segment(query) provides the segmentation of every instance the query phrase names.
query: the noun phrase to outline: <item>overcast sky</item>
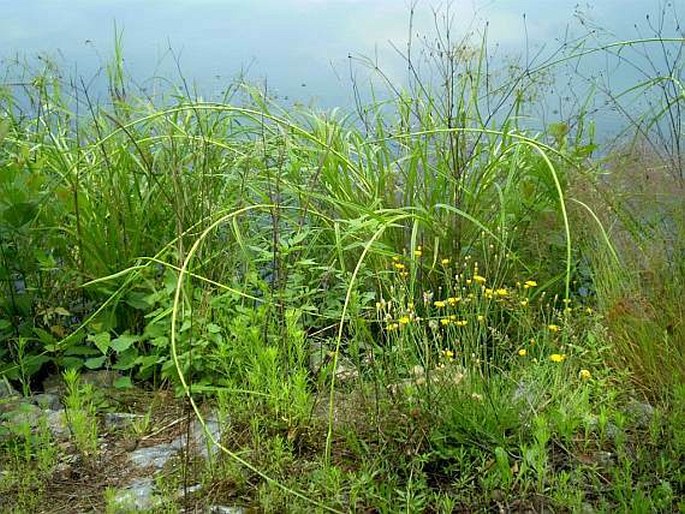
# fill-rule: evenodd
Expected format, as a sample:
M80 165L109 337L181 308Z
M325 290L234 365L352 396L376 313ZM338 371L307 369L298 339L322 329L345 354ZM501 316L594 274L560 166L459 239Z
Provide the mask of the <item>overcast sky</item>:
M92 74L111 53L114 22L123 32L123 45L127 68L139 81L158 73L169 75L174 66L166 51L171 47L179 55L183 73L209 93L219 89L243 67L250 65L250 76L256 80L267 76L271 88L291 97L314 95L324 105L344 103L349 94L347 55L377 56L386 73L393 79L401 80L404 68L390 42L401 48L406 48L410 0L0 0L0 57L11 57L17 54L29 57L41 52L59 57L63 64L83 75ZM574 34L581 31L574 14L577 3L587 17L615 34L619 40L638 37L633 24L644 25L645 14L658 15L661 0L598 0L587 5L577 0L454 0L451 4L456 37L470 30L479 31L488 22L489 42L500 44L500 52L521 52L527 35L529 46L535 49L544 44L550 49L558 45L569 26ZM414 28L415 33L429 35L433 33L434 21L432 8L446 2L417 1ZM685 5L683 1L677 8L683 16Z

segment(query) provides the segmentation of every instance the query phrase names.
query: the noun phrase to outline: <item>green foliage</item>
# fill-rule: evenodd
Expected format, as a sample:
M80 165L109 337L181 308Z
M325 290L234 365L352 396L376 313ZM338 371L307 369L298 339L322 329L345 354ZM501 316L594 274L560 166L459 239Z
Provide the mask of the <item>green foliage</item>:
M405 90L392 89L389 101L357 106L357 113L284 110L246 84L223 102L205 102L174 92L157 100L130 92L118 38L113 61L106 68L112 103L91 106L76 124L60 82L49 65L26 92L37 111L20 113L12 97L1 97L0 156L0 374L29 392L43 372L65 370L68 423L81 456L92 462L97 453L96 394L77 377L80 370L115 369L124 375L116 385L123 389L137 383L170 384L201 417L198 400L214 398L236 431L222 450L231 462L222 464L239 492L263 511L444 511L519 505L533 510L582 509L588 501L605 510L670 510L684 491L680 462L685 450L678 416L683 416L683 287L681 202L637 194L648 189L629 176L602 178L594 132L584 104L572 119L552 122L538 135L524 125L555 66L582 58L585 50L526 69L515 63L501 74L491 72L486 42L454 41L447 27L437 27L438 52L424 64L434 73L418 74L419 64L406 56L411 77ZM674 78L656 77L641 86L660 88L666 104L637 129L645 136L682 107L682 87ZM681 150L672 141L665 155L645 153L646 160L671 166L659 179L660 193L682 188ZM27 470L47 444L25 427L9 454ZM625 376L657 407L647 426L627 406ZM2 491L27 491L14 475ZM48 455L38 474L27 474L29 484L53 465ZM630 42L592 51L631 48ZM673 42L661 39L636 43L666 45ZM670 71L682 68L680 52ZM617 155L611 156L617 168L626 168Z

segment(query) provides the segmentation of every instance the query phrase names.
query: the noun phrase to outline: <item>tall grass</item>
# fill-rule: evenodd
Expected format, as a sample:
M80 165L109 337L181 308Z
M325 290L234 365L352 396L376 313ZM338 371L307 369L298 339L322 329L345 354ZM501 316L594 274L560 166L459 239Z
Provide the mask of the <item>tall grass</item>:
M241 420L259 419L265 427L250 426L254 437L281 433L293 445L307 428L322 429L320 439L309 443L326 470L345 461L346 451L376 444L407 458L400 479L406 505L421 505L421 495L411 496L414 472L457 465L491 471L483 456L497 456L497 473L474 487L472 494L492 494L503 482L510 491L546 493L552 489L553 466L547 456L553 425L557 442L572 446L581 427L581 410L590 408L589 376L627 372L650 398L660 399L684 378L682 306L678 300L683 281L681 207L677 200L657 209L634 195L636 182L623 177L607 180L592 153L595 143L579 122L572 138L563 123L536 134L521 123L554 63L583 58L585 48L558 61L531 63L496 80L486 42L455 41L447 23L436 39L443 51L423 57L436 73L422 76L412 46L406 55L410 87L351 113L280 109L253 86L241 85L233 101L205 102L180 89L158 103L133 93L126 82L119 43L108 71L110 104L94 103L83 90L75 113L51 67L25 87L33 110L23 112L12 93L0 95L1 196L0 251L4 299L0 307L0 372L31 387L39 373L65 367L112 367L143 381L170 383L189 398L199 419L198 395L216 395ZM334 512L346 506L313 499L284 477L263 469L224 444L223 452L264 480L267 495L286 493ZM663 117L672 131L682 102L675 76L650 79L641 86L665 85L665 102L646 125L658 128ZM374 437L341 416L356 397L359 411L378 423ZM657 175L681 185L681 170ZM669 165L679 162L680 150L676 143ZM669 39L641 40L665 48ZM516 480L508 459L521 465ZM314 353L320 352L320 366L311 366ZM670 71L683 65L678 52Z

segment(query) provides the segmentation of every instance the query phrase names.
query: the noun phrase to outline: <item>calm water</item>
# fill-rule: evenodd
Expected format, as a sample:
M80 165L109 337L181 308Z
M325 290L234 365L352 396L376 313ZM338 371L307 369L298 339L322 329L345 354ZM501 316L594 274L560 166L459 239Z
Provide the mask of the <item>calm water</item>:
M406 67L395 48L405 50L409 31L409 0L11 0L0 0L0 57L11 60L16 57L34 59L37 54L47 54L58 61L68 76L82 77L88 82L112 54L115 24L121 31L126 67L131 76L142 83L154 76L164 76L178 84L177 59L184 76L208 99L222 90L243 69L253 81L267 82L269 91L286 101L312 101L322 107L351 106L350 59L365 56L377 61L388 77L400 85L406 77ZM581 26L578 15L612 34L615 40L635 39L641 35L652 36L645 15L657 20L665 3L657 0L600 0L586 4L571 0L455 0L451 4L455 40L470 31L481 32L487 21L490 47L495 55L551 53L565 40L587 33L588 25ZM435 39L434 8L446 2L417 1L412 32L415 42L424 37ZM610 78L616 88L635 80L638 75L627 66L615 67L603 57L588 57L582 66L587 73L611 67ZM669 7L664 23L663 36L677 36L673 13L682 20L685 15L685 1ZM352 72L363 88L372 72L357 63ZM605 33L603 41L613 37Z

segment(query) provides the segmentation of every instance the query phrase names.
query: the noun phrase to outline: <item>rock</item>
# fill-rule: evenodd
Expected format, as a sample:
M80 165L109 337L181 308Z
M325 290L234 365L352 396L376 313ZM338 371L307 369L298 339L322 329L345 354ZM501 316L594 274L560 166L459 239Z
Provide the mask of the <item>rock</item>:
M152 447L139 448L129 454L129 461L140 468L151 466L160 469L178 452L179 448L175 448L166 442Z
M244 514L247 512L244 508L235 506L236 507L231 507L218 505L209 506L205 511L206 514Z
M52 394L63 394L66 388L61 375L55 374L56 375L51 375L45 378L42 384L43 390L45 393Z
M219 450L217 446L211 443L202 426L197 420L194 420L191 428L189 441L186 435L180 435L168 443L162 443L151 447L139 448L129 454L129 460L135 465L141 467L153 466L158 469L163 468L170 458L186 447L188 442L191 451L205 459L216 455ZM214 439L218 441L221 437L221 428L218 418L214 412L205 419L207 429Z
M18 409L21 404L24 403L23 398L19 396L9 396L0 400L0 418L5 419L6 417L5 415L10 413Z
M17 426L27 424L32 428L38 427L43 411L38 407L25 401L19 401L13 404L12 403L12 408L2 413L0 419L4 420L8 425Z
M63 409L60 399L58 395L53 393L40 393L32 396L30 399L34 404L38 406L42 409L47 410L57 411Z
M609 468L615 464L615 457L613 453L606 451L597 451L594 455L595 462L601 467L605 468Z
M116 413L108 412L104 414L103 421L107 430L118 430L126 428L132 425L134 421L145 418L144 416L139 414L125 413Z
M155 485L152 478L147 477L135 480L124 489L120 490L115 497L113 501L114 512L121 513L144 510L150 510L159 504L160 499L154 496L155 489Z
M59 440L64 440L68 439L70 435L70 431L68 426L66 414L64 410L55 411L49 410L45 412L48 427L54 437Z
M109 370L97 370L95 371L89 371L80 375L80 380L82 384L89 384L98 388L112 388L117 380L121 379L122 375L115 371Z
M211 451L212 458L218 453L219 449L209 438L198 420L194 420L192 426L190 436L190 448L198 455L206 459L208 459ZM218 418L214 412L205 418L207 430L214 440L220 441L221 435L221 430ZM173 449L180 450L186 447L187 439L186 434L177 437L168 445Z
M649 403L636 401L631 401L626 408L626 413L629 417L629 420L634 424L635 428L642 429L649 428L650 425L655 416L655 408L651 405Z
M318 375L325 366L329 366L333 361L335 356L335 352L327 348L324 342L318 341L311 341L309 351L309 370L314 375ZM345 356L338 354L336 365L335 376L338 381L343 382L358 378L359 373L354 364Z
M210 457L210 456L215 457L220 450L217 445L212 442L199 422L195 419L193 426L192 438L200 456L206 459ZM222 433L220 424L216 413L212 413L205 420L207 431L212 437L212 439L220 442Z
M80 375L80 380L81 384L88 384L98 388L109 388L113 387L115 382L120 379L123 375L111 370L98 370L86 372ZM47 377L44 381L42 385L45 393L59 394L63 394L66 389L62 376L58 374Z
M201 484L196 484L191 486L190 486L185 489L181 488L178 490L177 497L183 497L184 494L191 494L199 491L203 488Z

